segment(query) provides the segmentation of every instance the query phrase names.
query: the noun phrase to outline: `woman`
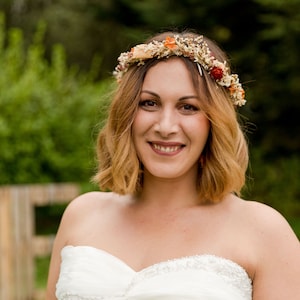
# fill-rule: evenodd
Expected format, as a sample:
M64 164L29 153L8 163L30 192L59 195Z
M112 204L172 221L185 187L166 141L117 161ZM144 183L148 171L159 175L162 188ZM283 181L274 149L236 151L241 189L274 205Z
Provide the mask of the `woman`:
M176 33L168 32L157 36L121 55L114 74L119 82L110 110L107 124L99 135L97 148L99 163L99 169L95 177L101 188L113 192L94 192L85 194L72 201L65 212L55 241L50 267L46 299L157 299L223 299L237 300L244 299L265 300L300 299L299 279L300 275L300 249L298 240L286 221L281 215L268 206L239 198L240 190L244 184L248 158L247 146L236 116L236 107L245 104L244 91L236 74L231 74L228 61L220 49L208 39L191 33Z

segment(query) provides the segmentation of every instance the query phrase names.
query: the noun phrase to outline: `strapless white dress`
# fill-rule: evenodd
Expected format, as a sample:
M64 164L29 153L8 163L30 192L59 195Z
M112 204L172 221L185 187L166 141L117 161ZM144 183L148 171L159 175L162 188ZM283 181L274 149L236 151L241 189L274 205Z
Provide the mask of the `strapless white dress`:
M197 255L161 262L136 272L125 263L116 257L102 250L88 246L67 246L62 249L62 260L60 273L56 288L56 297L60 300L126 300L148 300L152 299L169 300L199 299L204 300L252 300L252 282L245 270L233 261L212 255Z

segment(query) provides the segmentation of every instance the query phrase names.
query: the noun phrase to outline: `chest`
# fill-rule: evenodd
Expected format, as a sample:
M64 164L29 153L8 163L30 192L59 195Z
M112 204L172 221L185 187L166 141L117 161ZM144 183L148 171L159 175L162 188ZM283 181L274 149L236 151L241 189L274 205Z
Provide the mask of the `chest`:
M209 215L200 217L197 213L191 212L185 212L183 213L173 213L153 215L119 215L106 220L102 218L101 222L98 226L94 226L92 231L87 229L83 236L87 244L103 249L119 257L133 265L138 269L154 263L158 261L198 254L207 253L219 254L228 242L231 230L229 228L230 224L225 224L227 220L222 220L222 217L214 218Z
M78 240L71 244L88 245L103 250L119 258L136 270L140 270L146 267L162 261L195 255L210 254L228 258L244 266L251 274L251 263L249 268L249 262L247 253L252 251L249 247L249 241L244 241L243 224L238 224L234 219L222 214L211 212L203 213L195 211L185 211L180 213L176 212L163 214L144 214L116 213L101 216L101 218L92 219L82 222L81 229L81 235L76 235Z

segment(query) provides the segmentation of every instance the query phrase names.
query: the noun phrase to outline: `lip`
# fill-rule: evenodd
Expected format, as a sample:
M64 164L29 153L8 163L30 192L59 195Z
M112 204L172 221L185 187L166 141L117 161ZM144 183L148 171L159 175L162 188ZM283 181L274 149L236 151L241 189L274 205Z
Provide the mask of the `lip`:
M149 142L149 144L154 152L160 155L171 156L175 155L182 151L182 150L185 146L184 144L176 142L167 142L155 141L151 141L153 142Z

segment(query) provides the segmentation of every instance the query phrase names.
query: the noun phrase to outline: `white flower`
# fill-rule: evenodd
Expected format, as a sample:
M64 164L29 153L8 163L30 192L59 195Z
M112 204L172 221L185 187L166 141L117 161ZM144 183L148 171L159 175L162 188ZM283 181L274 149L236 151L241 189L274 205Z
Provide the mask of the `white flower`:
M215 80L217 84L228 89L234 105L241 106L246 103L244 96L245 93L241 85L237 74L230 74L226 62L218 61L212 54L206 42L204 40L202 35L195 38L191 37L180 37L178 34L173 37L168 37L163 41L153 41L147 44L140 44L132 48L130 52L125 52L120 55L118 59L119 62L113 74L119 82L125 73L126 73L129 67L135 64L140 65L144 64L146 60L153 58L159 58L169 57L173 55L178 56L184 56L201 65L201 67L209 73L215 68L217 68L221 70Z

